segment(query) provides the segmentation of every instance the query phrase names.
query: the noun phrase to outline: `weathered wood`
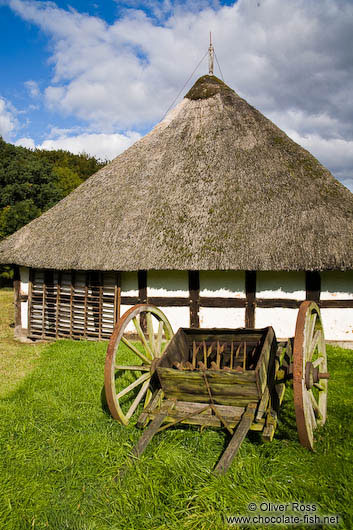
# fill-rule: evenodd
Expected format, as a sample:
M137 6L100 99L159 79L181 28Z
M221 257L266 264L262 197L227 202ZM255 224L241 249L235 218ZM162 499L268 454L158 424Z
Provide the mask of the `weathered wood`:
M267 408L270 396L268 387L266 387L264 392L259 403L256 414L256 421L259 421L264 415Z
M239 298L217 297L200 297L200 307L219 308L246 308L246 298Z
M215 297L200 297L200 307L240 308L246 306L246 299L225 298ZM287 308L298 309L303 300L291 299L269 298L270 299L256 298L256 307L265 308ZM190 299L185 297L148 297L148 302L159 307L188 307L190 304ZM353 300L347 299L340 299L338 300L320 300L319 304L321 308L353 308ZM139 297L134 297L126 296L121 298L121 303L125 305L134 305L139 303Z
M84 338L87 338L87 316L88 308L88 274L86 271L85 276L84 295L84 315L83 334Z
M268 382L268 368L271 356L275 356L277 349L277 344L274 338L275 335L272 327L268 327L261 346L261 352L257 364L255 371L256 379L258 387L259 396L262 396Z
M114 289L114 326L120 317L121 307L121 273L117 271L116 275L116 279Z
M245 316L245 328L255 328L255 317L256 295L256 271L246 271L245 276L246 305Z
M349 300L321 300L319 304L320 308L347 308L352 309L353 307L353 299Z
M202 413L206 412L212 407L208 404L201 409L199 410L194 410L188 413L185 413L178 416L175 416L168 422L164 426L159 428L158 432L160 432L169 428L179 423L186 422L195 418L195 416L201 417Z
M306 300L311 300L318 303L320 301L321 289L321 277L319 271L306 271Z
M237 343L245 341L250 344L250 343L256 345L266 332L268 328L265 328L257 330L240 328L236 330L225 328L217 328L216 330L213 328L201 328L197 329L181 328L185 335L190 347L193 340L198 341L213 342L217 341L230 343L232 340Z
M159 362L159 367L171 367L177 362L181 363L188 360L189 350L189 344L187 340L186 334L184 329L180 329L172 338Z
M44 271L43 285L42 300L42 339L44 339L46 334L45 335L45 330L46 310L46 271Z
M199 294L200 290L200 286L199 271L189 271L188 277L189 279L189 285L190 307L190 328L199 328L200 323L199 322L199 318L200 298Z
M152 412L159 414L160 410L161 401L163 397L163 392L160 388L155 390L149 403L144 409L140 415L137 421L136 426L140 428L144 427L148 421Z
M21 311L20 288L21 283L20 276L20 270L17 264L14 268L14 276L13 280L14 296L14 316L15 332L15 336L21 336L22 332Z
M142 270L138 271L138 283L139 299L138 303L147 303L147 271L145 270ZM145 314L141 313L140 316L140 325L143 332L144 333L148 332L147 331L147 323Z
M32 335L31 334L31 324L32 304L33 284L33 270L31 267L29 270L29 276L28 295L28 336Z
M260 399L259 398L255 377L253 372L241 373L218 370L207 370L207 380L215 403L235 406L244 404L244 400L248 402ZM157 371L161 384L163 390L167 398L175 398L182 401L195 401L204 403L209 401L209 394L204 381L204 375L202 371L192 371L188 372L165 368L158 367Z
M255 404L249 404L246 409L236 430L230 442L218 463L214 470L214 473L222 475L228 470L236 454L239 449L241 444L245 438L249 430L254 419L255 414L256 406Z
M175 401L173 408L171 407L164 421L167 422L177 421L186 424L216 427L218 428L224 425L211 408L210 406L205 407L206 404L194 402L187 402ZM213 409L226 420L230 427L234 427L238 424L245 409L244 407L233 407L229 406L213 405ZM150 416L155 417L159 412L158 408L150 411ZM165 400L164 403L171 405L174 402ZM261 430L262 426L258 425L257 430Z
M221 307L238 308L246 306L246 299L223 298L215 297L200 297L200 307ZM280 299L274 298L270 299L256 298L256 307L265 308L287 308L298 309L303 300L289 299ZM188 307L190 304L190 299L185 297L148 297L148 302L159 307ZM320 300L319 304L321 308L353 308L353 300L348 300L341 299L339 300ZM121 304L126 305L134 305L139 303L139 297L125 296L121 296Z
M132 451L132 455L136 457L140 457L145 450L147 446L162 424L166 416L168 411L165 409L159 413L152 421L140 438L138 442L135 446Z
M262 437L263 441L268 442L272 441L275 431L277 423L277 414L272 408L271 410L271 406L269 403L269 409L266 416L266 422L265 426L263 430Z
M103 324L102 320L103 306L103 275L101 271L99 273L99 287L98 294L99 298L98 313L98 324L99 340L101 340L102 336L102 332Z
M294 299L276 299L274 298L272 299L256 298L256 307L263 308L291 308L295 309L299 308L300 305L302 301Z
M156 297L152 296L154 297L148 297L148 303L150 303L159 307L186 307L190 306L190 302L189 298L185 297ZM127 299L130 297L124 297Z

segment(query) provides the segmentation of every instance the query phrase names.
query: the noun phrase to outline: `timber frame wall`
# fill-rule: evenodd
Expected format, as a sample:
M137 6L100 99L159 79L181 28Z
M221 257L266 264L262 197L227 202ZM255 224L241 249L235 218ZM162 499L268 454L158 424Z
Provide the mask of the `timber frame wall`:
M20 303L28 300L28 327L27 336L33 339L53 339L61 337L76 339L100 340L109 338L120 315L120 306L147 302L160 307L189 307L190 317L190 327L197 328L200 324L199 315L200 307L219 308L245 308L245 328L255 328L255 308L298 308L302 300L292 299L256 298L256 271L245 271L245 298L217 297L201 297L199 271L189 271L189 297L148 297L147 282L148 271L138 271L138 296L121 296L121 274L117 272L75 271L57 271L30 269L28 296L20 293L20 281L18 269L16 267L14 280L15 298L15 327L21 327ZM306 272L306 299L314 300L323 308L353 308L353 300L320 300L321 286L320 272Z

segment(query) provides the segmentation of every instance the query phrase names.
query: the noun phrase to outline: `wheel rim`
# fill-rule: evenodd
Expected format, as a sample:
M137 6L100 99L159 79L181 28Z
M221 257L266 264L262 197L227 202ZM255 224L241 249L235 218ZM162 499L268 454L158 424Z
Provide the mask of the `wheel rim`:
M105 391L107 403L112 416L125 425L130 422L140 403L144 402L144 406L148 405L151 395L150 383L155 367L154 360L162 355L173 335L171 326L167 318L161 310L151 304L139 304L130 309L120 318L115 327L109 342L105 364ZM147 327L147 332L143 332L141 318L144 314ZM138 341L130 339L131 331L135 332L138 337ZM120 353L125 345L125 356ZM130 360L126 362L126 355Z
M314 443L314 432L317 427L323 425L326 420L327 396L327 380L322 377L328 377L327 370L327 360L324 334L320 311L317 304L307 300L301 304L297 319L293 351L293 378L294 400L297 427L299 440L302 445L309 449L313 449Z

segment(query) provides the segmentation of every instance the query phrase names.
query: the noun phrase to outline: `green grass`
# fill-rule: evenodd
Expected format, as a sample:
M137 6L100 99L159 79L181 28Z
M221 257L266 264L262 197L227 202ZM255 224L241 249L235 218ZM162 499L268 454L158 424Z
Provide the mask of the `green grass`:
M291 392L289 388L281 412L280 423L272 443L263 444L254 432L245 440L228 474L217 478L211 472L228 439L224 432L210 429L178 428L167 430L155 436L139 462L129 462L129 453L141 434L134 426L124 427L111 419L102 408L100 397L102 386L106 343L61 341L37 346L17 344L9 337L1 342L1 364L8 373L1 375L0 426L0 529L11 530L49 528L58 530L221 529L230 527L223 522L225 515L248 514L248 502L288 503L293 501L318 504L322 514L340 514L344 520L343 528L353 528L353 512L351 496L353 480L353 426L353 394L351 382L353 351L329 348L329 370L333 376L329 385L328 422L318 433L315 453L310 453L300 446L297 439ZM22 370L15 383L7 385L5 376L12 377L22 361ZM116 482L115 478L120 468L128 468L125 476ZM13 354L17 360L14 368L10 362Z

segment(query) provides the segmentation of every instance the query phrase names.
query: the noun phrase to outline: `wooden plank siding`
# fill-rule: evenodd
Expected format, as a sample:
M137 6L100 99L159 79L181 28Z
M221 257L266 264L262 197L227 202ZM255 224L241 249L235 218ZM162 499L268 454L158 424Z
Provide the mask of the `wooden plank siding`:
M120 287L117 272L98 274L94 272L68 271L45 271L35 269L30 272L32 286L29 298L29 327L28 336L33 339L39 339L44 338L48 339L63 338L100 340L109 338L117 320L120 308Z
M137 272L138 288L138 296L122 296L121 272L73 271L48 271L37 269L29 269L28 320L28 336L33 339L47 339L64 338L98 340L108 340L119 317L121 305L134 305L145 301L160 307L188 307L190 316L190 328L200 328L199 312L201 307L214 308L244 308L245 328L256 328L256 308L286 308L297 309L303 300L274 298L270 299L256 297L256 272L247 270L245 278L245 298L217 297L200 297L200 284L199 271L188 271L189 296L164 297L158 296L148 297L148 271ZM316 300L322 308L353 308L353 300L320 300L321 283L319 272L306 272L306 298ZM21 326L21 300L19 271L17 270L14 283L15 291L15 326Z

